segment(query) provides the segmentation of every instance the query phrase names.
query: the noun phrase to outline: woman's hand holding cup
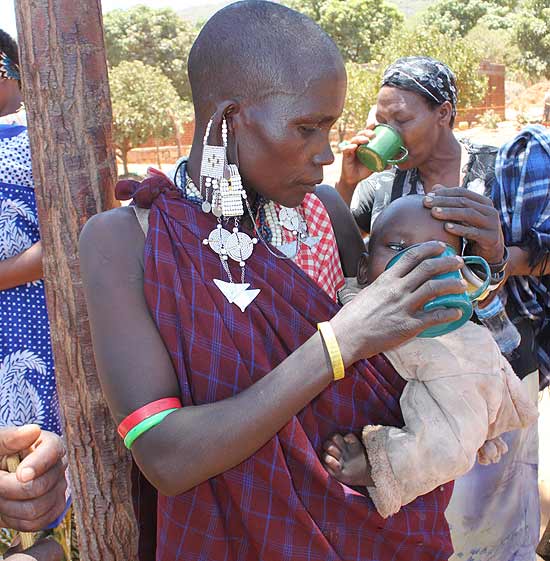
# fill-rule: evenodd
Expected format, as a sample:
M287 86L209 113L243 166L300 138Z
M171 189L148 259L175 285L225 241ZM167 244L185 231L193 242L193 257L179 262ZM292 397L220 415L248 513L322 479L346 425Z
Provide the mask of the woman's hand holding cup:
M446 247L442 242L427 242L412 248L392 267L379 276L373 283L359 293L351 303L343 307L331 321L334 330L339 343L344 363L347 366L363 358L367 358L394 348L404 343L431 327L460 319L463 313L455 308L441 308L428 311L424 311L425 304L435 298L446 295L464 293L466 286L465 281L457 277L438 279L433 277L461 269L464 263L461 257L455 255L435 258L442 254Z
M353 195L354 190L360 181L370 176L373 172L360 162L356 156L356 150L361 144L366 144L375 137L375 133L373 132L374 124L371 127L358 132L350 141L341 145L342 159L342 165L340 177L336 184L336 188L345 201L349 204Z

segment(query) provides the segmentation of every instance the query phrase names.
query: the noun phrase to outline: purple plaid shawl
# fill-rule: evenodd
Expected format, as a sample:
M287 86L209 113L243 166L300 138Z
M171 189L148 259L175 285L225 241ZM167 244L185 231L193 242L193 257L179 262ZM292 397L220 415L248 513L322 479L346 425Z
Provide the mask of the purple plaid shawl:
M444 513L453 486L448 484L404 507L398 515L383 521L367 496L330 478L319 459L323 440L335 432L359 432L366 423L403 426L398 400L405 383L382 357L349 368L345 379L328 387L254 455L236 467L177 497L159 497L158 513L157 561L309 561L374 560L431 561L448 559L452 549ZM145 294L151 312L177 371L184 406L210 403L230 397L244 390L271 370L315 332L317 323L331 318L339 307L292 262L277 260L259 243L246 267L247 282L262 291L245 313L227 302L211 279L226 279L218 257L201 242L216 225L212 216L203 214L195 204L174 196L166 187L153 203L145 252Z

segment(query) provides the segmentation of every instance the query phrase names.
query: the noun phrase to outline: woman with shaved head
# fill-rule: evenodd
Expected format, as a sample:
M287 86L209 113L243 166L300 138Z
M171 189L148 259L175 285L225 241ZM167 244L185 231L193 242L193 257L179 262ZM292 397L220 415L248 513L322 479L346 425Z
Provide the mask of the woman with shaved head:
M156 560L258 561L307 560L447 560L452 549L444 513L452 488L447 484L404 507L395 517L384 521L377 513L364 488L351 488L330 477L320 459L324 439L336 432L358 432L365 424L403 425L398 400L405 384L380 353L417 335L427 327L457 319L459 311L423 312L423 305L434 296L464 291L458 280L431 280L434 275L459 269L463 262L457 257L430 259L442 253L444 245L434 242L418 247L370 286L350 306L340 307L335 298L362 247L360 236L336 237L330 218L354 221L334 190L320 188L324 166L333 162L328 133L341 113L347 86L342 58L330 38L308 18L276 3L244 0L219 11L204 27L190 52L189 68L196 118L196 132L190 154L177 171L175 182L156 171L140 184L125 180L116 187L120 199L133 197L136 205L96 215L86 226L81 237L81 259L98 370L113 417L140 470L159 492Z

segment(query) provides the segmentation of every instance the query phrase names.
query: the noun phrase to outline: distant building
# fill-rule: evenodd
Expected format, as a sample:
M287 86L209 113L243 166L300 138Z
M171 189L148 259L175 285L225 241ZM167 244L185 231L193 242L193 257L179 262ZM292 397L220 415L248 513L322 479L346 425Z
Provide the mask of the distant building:
M466 121L470 122L478 120L479 116L489 110L493 110L501 119L505 120L505 65L497 64L487 61L482 61L478 72L488 78L487 92L484 99L475 107L466 109L459 110L456 121Z

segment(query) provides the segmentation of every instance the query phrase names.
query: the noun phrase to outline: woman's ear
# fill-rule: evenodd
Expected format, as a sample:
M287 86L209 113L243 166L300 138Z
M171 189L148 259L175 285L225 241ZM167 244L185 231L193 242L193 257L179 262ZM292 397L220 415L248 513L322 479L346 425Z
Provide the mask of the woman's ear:
M238 153L238 145L236 131L239 122L241 106L236 100L229 100L224 102L223 103L223 114L226 120L228 129L228 155L229 161L238 165L239 164Z
M360 286L366 286L368 283L368 277L367 273L368 269L368 262L369 256L368 251L364 251L361 255L358 262L357 273L357 281Z
M448 101L446 101L440 105L439 105L437 109L439 113L439 121L441 125L448 128L450 124L452 118L453 108L452 104Z

